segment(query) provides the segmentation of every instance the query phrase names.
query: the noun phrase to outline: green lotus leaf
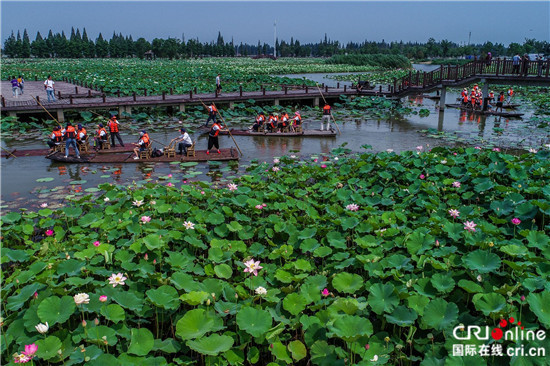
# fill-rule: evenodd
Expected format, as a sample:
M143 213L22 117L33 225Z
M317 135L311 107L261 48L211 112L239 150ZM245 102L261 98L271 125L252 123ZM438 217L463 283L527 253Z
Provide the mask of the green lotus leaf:
M174 310L178 308L180 304L180 302L177 290L173 287L168 285L164 285L157 288L146 291L146 294L153 304L162 308Z
M104 346L104 342L106 341L108 345L113 346L118 342L118 336L117 332L113 329L109 327L102 325L98 325L100 326L91 327L87 330L86 337L89 342L96 343L97 345Z
M45 286L39 283L34 283L27 285L20 290L19 294L11 296L7 298L7 304L6 308L11 311L15 311L19 309L24 305L26 301L30 299L34 294L36 292ZM4 249L1 250L4 252Z
M288 344L288 348L292 355L292 357L295 361L299 361L303 359L307 356L307 350L305 346L301 341L297 340L293 341L292 341Z
M366 318L358 316L346 315L341 315L336 319L332 325L329 325L329 328L334 335L342 339L347 342L351 342L363 336L368 336L372 335L373 331L373 327L370 321Z
M210 295L208 292L202 291L192 291L188 293L181 295L180 298L183 301L191 305L195 306L203 303L208 299Z
M409 309L404 306L398 306L393 310L391 314L385 314L386 320L390 323L395 324L403 327L413 325L415 321L418 317L417 313L413 309Z
M219 264L221 265L217 265L214 267L214 271L218 277L226 279L230 279L233 274L233 270L229 265L225 264Z
M452 278L451 276L442 274L441 273L437 273L431 277L431 282L434 287L440 292L447 293L451 291L455 286L455 282Z
M437 298L429 303L424 310L424 314L422 318L423 323L428 327L433 328L440 331L445 329L453 325L457 321L458 315L458 309L457 305L453 303L449 303L441 298Z
M42 322L49 322L50 327L57 323L63 324L66 320L67 321L74 312L76 308L76 306L73 298L68 296L61 297L51 296L42 301L38 307L37 313L39 317Z
M279 341L277 341L272 343L272 347L270 347L270 349L273 355L277 360L285 362L286 364L290 364L292 363L292 359L289 355L287 351L287 347Z
M197 352L201 354L213 356L217 356L219 354L227 351L233 346L234 340L233 338L229 336L216 334L212 334L212 335L195 340L190 340L186 342L187 346Z
M359 290L363 285L363 280L360 275L343 272L338 274L332 279L332 284L335 289L340 292L352 294Z
M474 282L469 280L462 279L458 282L458 286L462 288L466 291L470 293L476 293L483 292L483 288L478 284Z
M255 337L259 337L263 335L271 328L272 324L272 317L268 311L254 308L249 306L245 306L238 311L236 318L237 324L239 328L245 331Z
M117 304L111 304L106 306L101 309L101 314L107 319L114 322L115 323L117 323L124 320L125 318L125 312L123 308L119 305Z
M502 295L495 293L489 293L487 294L478 294L474 295L472 301L477 310L482 311L484 315L498 314L504 310L506 306L506 299Z
M498 255L484 250L479 249L470 253L463 258L463 261L466 267L470 270L478 271L480 273L488 273L493 272L499 268L501 264L501 261Z
M293 315L296 315L302 312L306 307L309 301L305 297L297 293L291 293L286 296L283 301L283 308L289 312Z
M128 353L133 354L139 356L144 356L148 354L153 348L154 344L154 339L153 335L149 329L145 328L138 328L140 329L132 328L131 331L131 337L130 344L128 349Z
M176 324L176 335L184 340L193 339L201 337L207 333L217 331L223 328L223 321L214 312L207 312L202 309L196 309L186 312L185 314Z
M62 348L62 344L59 338L54 336L48 336L44 339L40 339L35 342L36 346L38 347L36 352L36 356L41 358L45 360L48 360L59 355L56 352Z
M390 283L386 284L381 284L379 283L374 285L369 288L368 304L370 305L374 312L380 315L384 312L390 313L399 303L399 299L396 294L394 286Z
M531 293L527 296L526 300L529 305L531 310L537 317L540 322L546 327L550 327L550 313L549 309L548 304L550 304L550 291L544 291L540 293Z

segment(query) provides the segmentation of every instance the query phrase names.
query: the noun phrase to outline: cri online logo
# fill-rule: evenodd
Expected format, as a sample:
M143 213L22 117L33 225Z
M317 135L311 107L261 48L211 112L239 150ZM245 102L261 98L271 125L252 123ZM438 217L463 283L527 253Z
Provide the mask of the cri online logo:
M524 328L519 321L514 328L515 319L511 316L508 320L504 319L500 319L499 326L490 330L490 326L479 327L481 326L469 326L459 325L453 329L453 336L459 340L470 340L472 336L480 340L488 340L490 336L496 341L503 339L512 341L513 340L543 340L546 338L546 334L544 330L530 330L524 331ZM510 325L508 330L504 329ZM465 332L465 335L460 333Z

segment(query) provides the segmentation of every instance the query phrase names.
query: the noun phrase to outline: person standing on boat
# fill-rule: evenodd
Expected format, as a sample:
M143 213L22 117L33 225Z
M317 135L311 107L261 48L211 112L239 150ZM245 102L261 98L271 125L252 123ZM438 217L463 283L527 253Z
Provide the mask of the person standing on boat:
M46 90L47 94L48 102L52 101L55 102L56 100L54 93L54 87L55 83L52 79L51 75L48 75L48 77L46 81L44 82L44 86Z
M221 152L219 148L219 141L218 137L220 132L222 129L221 125L217 122L215 122L212 126L208 136L208 147L206 153L207 155L210 154L210 150L214 147L217 149L217 153L221 155Z
M508 95L507 97L506 104L509 105L511 104L512 97L514 96L514 91L512 87L511 86L508 90L507 95Z
M134 151L135 155L134 160L138 160L139 158L139 152L146 150L150 145L151 142L149 136L145 130L140 131L140 138L136 144L134 144L135 146Z
M178 147L179 153L181 155L187 155L187 148L192 146L193 144L191 139L185 128L181 128L180 130L181 134L180 136L173 140L178 143Z
M302 121L301 116L299 112L300 111L296 111L293 120L293 125L294 129L296 129L301 126Z
M208 127L208 123L210 122L211 119L215 124L217 120L216 119L217 112L218 112L216 107L214 103L210 103L212 104L208 107L208 118L204 126L204 127Z
M220 78L221 74L219 72L216 77L216 94L220 94L222 89L221 85L221 81Z
M111 139L111 144L113 148L116 147L115 142L115 137L116 137L119 143L123 148L124 146L123 142L119 133L119 123L117 120L115 115L112 115L107 125L108 125L110 131Z
M330 123L331 117L331 108L329 104L325 102L325 106L323 108L323 114L321 122L321 131L325 130L324 129L324 124L326 120L327 126L327 131L331 129Z
M107 142L108 141L106 129L104 127L101 123L97 125L96 136L94 140L95 142L95 150L97 150L102 149L103 143Z
M72 125L71 122L68 122L66 127L64 131L64 135L66 139L65 156L65 158L68 158L69 152L69 150L71 146L74 148L75 152L77 158L80 159L80 154L77 146L76 139L76 134L77 134L75 129Z
M47 143L50 148L49 154L50 153L51 153L55 150L55 146L59 145L62 143L63 139L63 134L60 126L53 127L53 131L50 137L50 141L47 141Z
M499 107L501 112L503 111L504 96L504 92L502 90L499 95L497 100L496 107L495 111L498 112Z

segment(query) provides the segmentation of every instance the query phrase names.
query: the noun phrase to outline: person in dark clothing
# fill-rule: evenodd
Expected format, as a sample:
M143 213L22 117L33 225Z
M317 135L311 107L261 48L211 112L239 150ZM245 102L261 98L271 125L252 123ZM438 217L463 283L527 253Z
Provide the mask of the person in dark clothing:
M528 54L524 54L524 55L522 58L522 74L523 76L527 76L529 67L530 60Z

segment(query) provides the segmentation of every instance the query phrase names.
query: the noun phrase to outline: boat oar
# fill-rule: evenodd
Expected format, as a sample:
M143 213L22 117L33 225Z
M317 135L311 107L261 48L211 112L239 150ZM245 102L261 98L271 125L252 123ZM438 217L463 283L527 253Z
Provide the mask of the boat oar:
M10 155L14 157L15 159L16 157L13 153L6 149L2 147L0 148L9 154L6 158L8 158Z
M44 110L56 123L57 121L57 124L61 127L62 127L58 120L52 116L48 110L35 98L31 94L31 96Z
M229 134L233 140L237 148L241 155L243 155L243 154L236 141L228 128L227 130ZM218 110L217 112L222 120L223 124L227 127L227 125L224 120L223 117L219 111ZM203 101L199 98L200 101L204 107L208 110L208 108ZM217 111L217 109L217 108L214 103L213 104Z
M334 117L331 111L330 116L331 116L333 121L337 128L340 135L341 135L341 132L336 121L335 121ZM328 104L322 92L317 83L316 84L317 88L319 91L326 105L327 104Z

